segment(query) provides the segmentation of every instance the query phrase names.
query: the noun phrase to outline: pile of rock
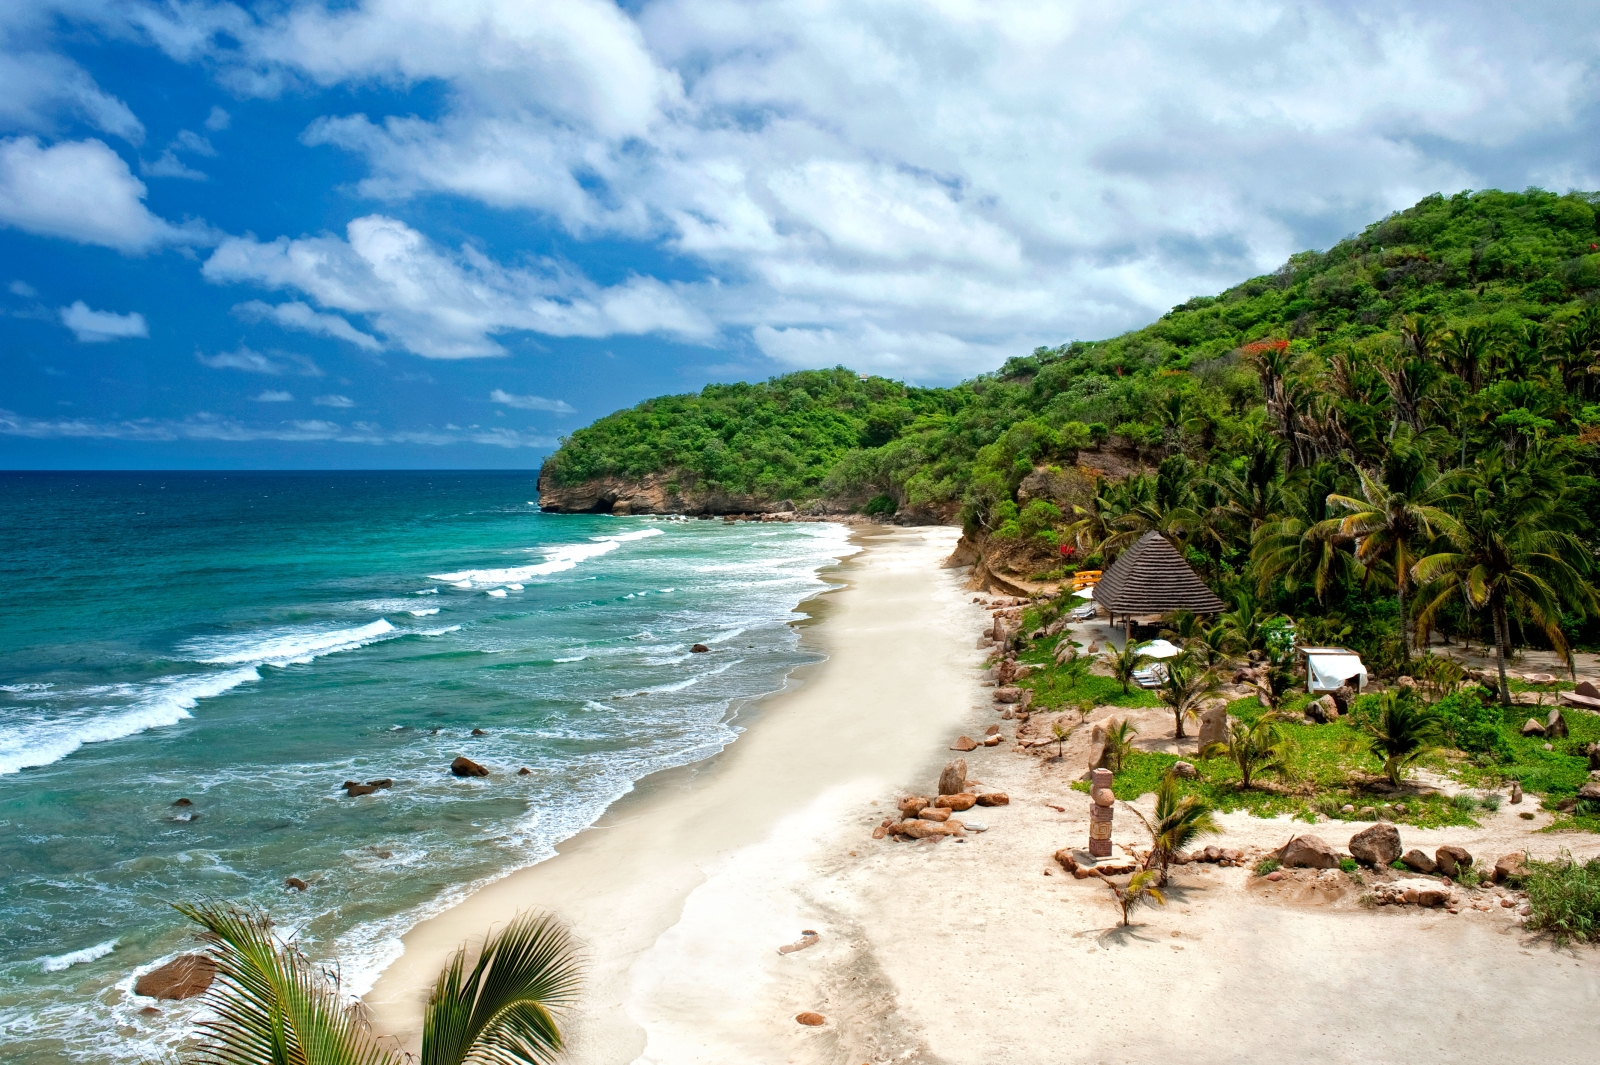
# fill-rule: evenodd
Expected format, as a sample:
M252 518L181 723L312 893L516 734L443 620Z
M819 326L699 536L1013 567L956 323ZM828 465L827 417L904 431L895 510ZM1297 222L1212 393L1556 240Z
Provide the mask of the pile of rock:
M1373 901L1378 905L1414 905L1424 907L1447 907L1454 901L1452 893L1448 886L1437 881L1420 878L1408 878L1391 881L1385 881L1375 884L1372 891Z
M1552 708L1543 723L1535 718L1529 718L1520 729L1521 735L1533 737L1542 737L1551 739L1566 738L1570 735L1568 726L1559 708Z
M976 793L969 789L964 760L956 759L948 763L941 774L937 796L931 800L923 796L909 796L898 801L899 819L885 818L873 831L872 838L921 839L963 836L969 831L982 832L987 827L977 822L965 821L952 816L976 806L993 807L1009 805L1009 796L1003 792Z
M1174 858L1175 864L1207 863L1228 867L1234 867L1246 864L1246 856L1244 851L1238 848L1228 848L1209 845L1204 848L1185 855L1180 854Z
M1462 847L1451 845L1446 845L1438 848L1432 858L1419 849L1409 850L1399 859L1405 866L1415 872L1427 875L1442 875L1453 879L1473 864L1473 856Z

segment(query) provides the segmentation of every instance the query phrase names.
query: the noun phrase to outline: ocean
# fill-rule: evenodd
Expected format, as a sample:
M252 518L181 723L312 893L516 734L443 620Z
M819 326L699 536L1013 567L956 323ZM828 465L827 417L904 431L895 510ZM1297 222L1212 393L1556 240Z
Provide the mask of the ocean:
M173 1045L194 1007L133 998L133 973L195 944L172 902L220 899L267 911L316 958L336 962L345 991L359 995L397 953L400 933L481 883L547 857L647 774L707 757L736 739L738 701L775 691L809 655L798 646L796 606L827 588L826 570L853 551L841 526L540 514L529 472L389 472L377 473L0 473L0 578L10 593L0 628L0 1055L9 1063L151 1060ZM491 768L489 778L457 779L447 769L461 755ZM347 798L342 782L392 778L376 795ZM304 893L284 887L288 876L310 883Z

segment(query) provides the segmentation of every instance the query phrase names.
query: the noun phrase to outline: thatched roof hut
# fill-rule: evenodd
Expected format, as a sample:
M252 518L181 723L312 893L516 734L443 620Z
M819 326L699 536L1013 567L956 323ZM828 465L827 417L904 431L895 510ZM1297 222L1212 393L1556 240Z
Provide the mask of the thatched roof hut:
M1154 531L1145 534L1116 558L1094 589L1094 601L1111 614L1114 622L1117 615L1163 615L1179 610L1188 610L1198 614L1215 614L1227 607L1207 586L1166 538Z

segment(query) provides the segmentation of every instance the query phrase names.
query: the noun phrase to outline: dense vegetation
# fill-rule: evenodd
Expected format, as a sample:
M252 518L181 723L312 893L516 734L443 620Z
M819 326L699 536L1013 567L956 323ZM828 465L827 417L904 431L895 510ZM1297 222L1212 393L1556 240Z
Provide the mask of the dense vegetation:
M1325 251L1297 254L1275 273L1181 305L1150 326L1113 339L1043 348L953 389L916 389L835 369L649 401L574 433L549 463L556 483L666 471L731 491L800 499L824 497L958 517L988 550L1025 560L1032 576L1058 576L1081 563L1100 564L1147 529L1167 534L1223 594L1261 614L1295 616L1306 639L1355 644L1382 673L1401 670L1430 633L1560 648L1600 641L1590 576L1597 493L1595 443L1600 440L1600 194L1529 192L1434 195ZM1149 471L1119 480L1095 477L1096 449L1108 442L1134 454Z

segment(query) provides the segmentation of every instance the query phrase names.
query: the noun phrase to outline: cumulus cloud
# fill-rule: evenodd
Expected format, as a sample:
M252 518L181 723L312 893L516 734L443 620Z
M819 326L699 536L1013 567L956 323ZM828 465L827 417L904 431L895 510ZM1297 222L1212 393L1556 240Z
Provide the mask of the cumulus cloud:
M273 376L294 374L313 377L322 376L322 370L310 359L299 355L283 353L274 353L275 357L270 357L242 345L237 350L209 355L197 353L196 358L200 364L215 369L227 369Z
M341 409L354 407L356 405L353 400L345 396L337 394L330 394L316 397L312 401L315 405Z
M82 67L61 55L42 51L0 52L0 127L48 132L55 130L63 113L79 118L103 132L138 146L144 135L144 126L124 102L100 89L95 81Z
M80 342L104 342L137 337L141 338L150 336L144 315L137 312L124 314L90 309L83 300L78 300L68 307L61 308L59 312L62 323L73 332Z
M284 390L265 390L253 398L257 402L270 403L289 402L294 399L292 393Z
M468 245L455 252L439 249L419 232L392 218L374 214L350 222L345 238L329 235L263 242L248 236L224 240L202 267L207 279L217 283L242 282L303 292L324 307L368 317L377 331L411 352L431 358L465 358L505 354L495 337L515 330L562 336L665 333L698 340L713 335L714 327L684 296L683 287L639 276L612 287L601 287L549 260L530 268L502 266Z
M231 124L231 117L229 113L219 106L213 106L204 124L208 130L216 132L228 129Z
M261 301L252 300L236 305L232 312L249 321L270 321L282 328L341 339L369 351L381 350L383 346L377 339L356 329L345 319L337 315L316 312L304 302L292 301L274 306Z
M45 148L34 136L0 141L0 222L35 234L114 248L128 254L144 253L166 245L207 243L210 235L204 226L195 222L177 226L151 213L143 203L147 187L131 174L124 160L99 139L61 142Z
M356 422L348 425L324 420L296 420L264 425L250 424L202 412L183 419L145 419L114 421L91 419L38 419L0 409L0 434L35 439L72 438L146 442L195 441L228 442L272 441L298 443L326 442L375 445L403 444L437 446L471 444L512 449L553 447L559 442L548 436L512 429L451 426L413 430L387 429L374 423Z
M560 414L574 413L575 409L564 401L557 399L550 399L535 395L516 395L497 388L490 393L491 402L517 409L541 411Z

